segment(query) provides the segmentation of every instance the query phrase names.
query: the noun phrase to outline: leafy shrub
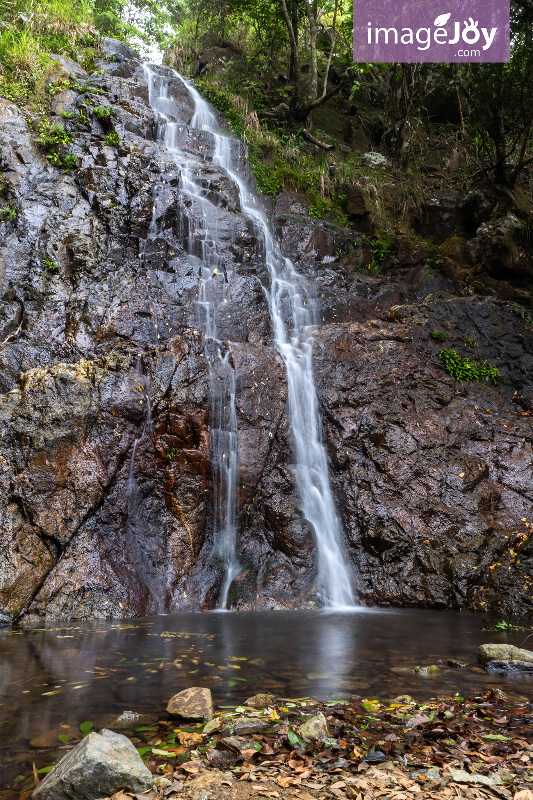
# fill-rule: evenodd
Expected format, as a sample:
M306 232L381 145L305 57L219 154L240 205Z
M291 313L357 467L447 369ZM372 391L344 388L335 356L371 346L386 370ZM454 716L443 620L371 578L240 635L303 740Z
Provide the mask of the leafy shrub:
M458 382L477 381L485 381L497 385L501 382L501 375L498 369L492 366L486 361L482 360L475 362L471 361L469 358L460 356L455 349L444 349L439 352L439 357L444 363L446 371Z
M382 232L370 242L370 247L372 259L372 267L373 271L377 272L381 266L392 254L395 248L395 238L386 232Z
M431 330L430 335L435 341L442 342L446 341L447 337L447 333L440 331L432 331Z
M93 109L93 112L97 118L101 121L108 120L112 117L113 113L113 109L105 106L98 106Z
M0 207L0 222L14 221L16 218L16 209L10 202Z
M50 119L44 119L38 124L37 131L37 142L48 152L56 152L58 147L62 145L66 146L72 143L73 135L57 124L51 125Z
M520 317L524 322L529 323L533 323L533 319L531 313L523 306L513 302L511 302L507 305L510 311Z
M103 141L105 145L113 147L120 145L120 139L118 133L114 130L107 134Z
M46 255L43 259L43 265L51 272L56 272L59 268L59 266L51 259L47 256Z

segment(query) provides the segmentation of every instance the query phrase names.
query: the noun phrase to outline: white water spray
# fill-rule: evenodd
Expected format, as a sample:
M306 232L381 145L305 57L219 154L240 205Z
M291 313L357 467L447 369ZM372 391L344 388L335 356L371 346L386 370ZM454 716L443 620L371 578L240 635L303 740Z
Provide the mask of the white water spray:
M179 77L187 87L195 104L195 112L189 127L206 132L212 136L215 144L213 163L224 169L239 189L242 214L253 221L263 238L265 259L271 282L270 290L266 291L274 333L274 342L284 361L287 373L290 421L295 447L295 475L303 516L312 528L318 552L317 592L323 605L332 608L352 608L355 604L350 575L342 542L342 530L331 490L326 452L323 444L320 417L314 380L312 359L315 306L304 281L290 260L282 256L278 245L271 235L265 216L258 207L256 199L235 169L232 156L232 139L222 133L216 117L198 91L173 71L174 77ZM218 426L213 434L213 445L217 443L216 430L224 441L222 449L231 455L231 467L226 463L224 499L218 500L225 511L225 523L219 532L221 553L225 553L226 577L222 595L224 606L231 583L238 571L236 556L237 522L233 502L237 475L237 443L234 387L234 373L230 402L224 420L213 414L213 424ZM213 307L213 293L209 293L209 276L204 275L200 295L200 305L206 306L204 333L216 341L216 311ZM212 248L216 251L216 233L207 221L203 261L211 269ZM199 188L186 164L188 160L182 152L183 187L197 197L201 194ZM172 138L172 123L167 123L165 142L169 148L178 151ZM145 66L150 88L150 103L155 110L162 112L154 100L150 68ZM207 238L211 239L211 251L207 249Z

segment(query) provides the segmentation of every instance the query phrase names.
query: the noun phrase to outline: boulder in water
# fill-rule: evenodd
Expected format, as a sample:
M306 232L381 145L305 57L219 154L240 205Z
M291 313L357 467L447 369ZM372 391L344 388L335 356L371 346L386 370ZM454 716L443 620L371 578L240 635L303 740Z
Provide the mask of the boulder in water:
M199 687L190 687L190 688L180 692L172 697L167 704L167 712L173 716L188 720L210 720L213 716L213 705L211 693L210 689Z
M496 643L482 644L478 649L478 661L482 664L487 664L492 661L514 661L533 662L533 652L519 648L513 645Z
M153 786L153 777L142 761L133 744L123 735L105 729L97 733L91 733L62 759L37 787L32 796L33 800L92 800L110 796L122 787L137 792L143 792Z

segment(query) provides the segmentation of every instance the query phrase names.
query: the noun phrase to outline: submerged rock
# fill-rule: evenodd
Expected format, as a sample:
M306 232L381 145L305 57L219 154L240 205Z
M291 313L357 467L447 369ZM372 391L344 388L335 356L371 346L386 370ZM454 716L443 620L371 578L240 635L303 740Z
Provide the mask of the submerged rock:
M490 674L505 674L510 675L529 674L533 674L533 661L509 660L492 660L486 663L485 668Z
M31 797L36 800L94 800L110 796L122 787L135 792L142 792L153 787L153 776L144 764L132 743L123 735L105 729L98 733L90 733L72 750L67 754L36 788Z
M213 716L213 705L211 693L210 689L199 687L192 687L178 693L170 699L167 705L167 710L169 714L187 720L199 721L204 720L210 720Z
M533 651L529 651L509 644L492 643L481 645L478 649L478 659L481 664L486 664L492 661L512 661L533 662Z
M448 666L455 669L460 669L464 668L468 665L467 664L459 660L450 658L446 660L447 667Z
M325 716L320 711L319 713L311 717L297 729L297 733L304 741L309 742L323 741L325 739L329 737L329 730Z

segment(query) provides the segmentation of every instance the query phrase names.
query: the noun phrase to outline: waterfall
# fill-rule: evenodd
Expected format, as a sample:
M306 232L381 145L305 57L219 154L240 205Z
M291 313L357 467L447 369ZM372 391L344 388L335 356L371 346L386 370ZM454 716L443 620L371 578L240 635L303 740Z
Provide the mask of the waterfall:
M318 556L317 593L324 607L351 608L355 604L349 567L344 553L342 529L331 490L312 364L313 332L317 320L314 300L305 280L299 275L291 261L283 256L254 195L237 172L232 157L232 139L222 133L214 113L196 89L173 70L167 71L186 85L196 108L189 127L208 133L214 140L213 163L223 169L238 187L242 214L252 221L262 236L265 260L270 278L270 289L265 289L274 333L274 343L284 362L287 374L290 424L295 448L295 477L303 516L313 530ZM218 549L226 570L221 602L225 605L230 585L238 570L236 555L238 522L236 516L235 491L238 474L234 371L228 367L232 350L223 351L219 342L216 357L208 354L210 370L218 376L220 392L214 391L212 414L213 426L212 445L218 488L216 506ZM217 276L216 241L216 225L210 225L209 201L202 200L204 230L202 258L203 263L199 305L204 311L203 330L209 340L216 344L216 293L211 285ZM168 97L168 80L158 75L157 82L150 67L145 65L150 91L150 105L167 120L165 144L181 158L183 189L198 199L202 194L187 163L188 159L176 146L176 123L169 122L163 111ZM157 97L154 86L160 84Z
M214 546L212 556L222 564L224 576L219 596L219 608L225 609L231 584L240 570L237 554L238 519L237 515L238 461L238 446L235 377L231 356L231 342L221 342L218 334L217 309L219 303L224 302L226 286L224 278L223 262L217 248L218 235L216 210L210 201L206 199L188 160L176 144L184 126L170 120L165 111L169 109L168 78L152 70L146 63L143 68L149 85L149 103L164 121L163 144L174 157L181 174L181 191L193 203L193 211L188 214L190 225L188 246L190 255L199 258L200 291L197 305L199 326L205 336L204 349L208 366L211 398L211 446L214 492ZM156 237L157 229L154 196L154 210L149 236Z

